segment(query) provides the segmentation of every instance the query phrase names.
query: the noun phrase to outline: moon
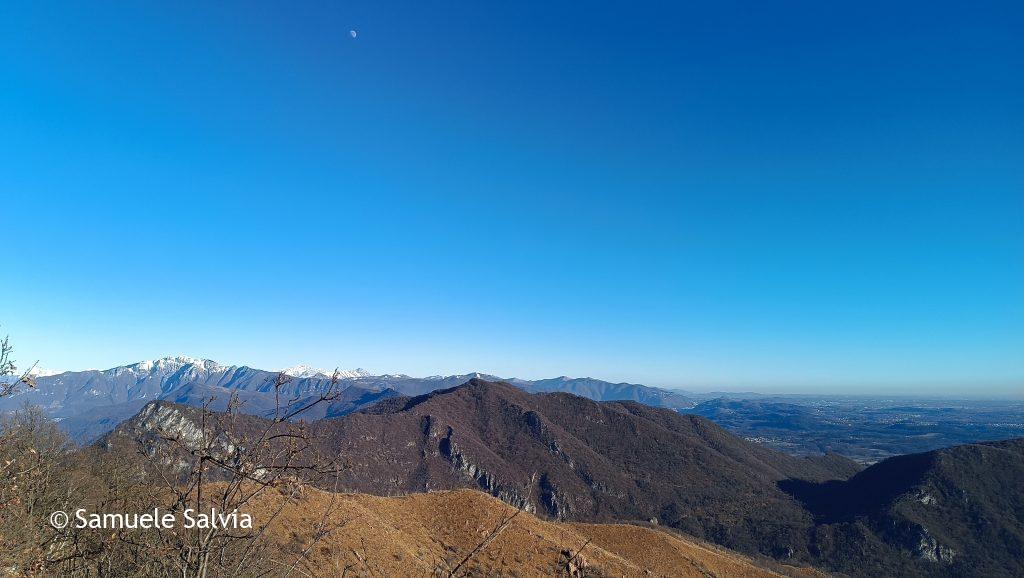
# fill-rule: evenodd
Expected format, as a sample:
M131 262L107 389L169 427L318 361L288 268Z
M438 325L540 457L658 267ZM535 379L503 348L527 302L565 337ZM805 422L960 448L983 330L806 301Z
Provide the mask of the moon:
M357 32L357 31L353 29L349 31L351 38L357 38L358 33Z

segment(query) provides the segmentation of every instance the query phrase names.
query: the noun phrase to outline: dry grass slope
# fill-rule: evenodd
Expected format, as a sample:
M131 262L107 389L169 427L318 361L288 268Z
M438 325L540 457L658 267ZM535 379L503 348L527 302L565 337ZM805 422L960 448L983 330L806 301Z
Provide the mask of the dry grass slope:
M270 541L280 549L273 558L289 561L302 550L328 512L334 529L312 549L293 575L318 576L420 576L445 575L517 510L493 497L475 490L457 490L388 498L359 494L334 494L312 490L297 498L288 498L276 492L254 507L257 520L261 509L277 508L281 500L289 501L270 533ZM482 576L540 576L567 575L568 558L580 552L574 562L575 576L771 577L781 574L757 566L749 559L720 548L704 545L655 529L619 524L573 524L548 522L521 511L460 570L457 575ZM791 568L788 575L818 575Z

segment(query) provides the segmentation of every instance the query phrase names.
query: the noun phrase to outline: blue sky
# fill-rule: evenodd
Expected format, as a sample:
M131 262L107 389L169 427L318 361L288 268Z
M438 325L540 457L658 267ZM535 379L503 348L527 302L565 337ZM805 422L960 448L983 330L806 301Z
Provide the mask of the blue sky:
M54 368L104 367L176 353L271 368L302 362L418 375L479 370L507 376L583 375L669 386L807 392L1020 395L1024 379L1024 10L1015 2L623 2L377 2L348 3L25 3L0 7L0 193L4 243L0 305L0 331L11 334L21 359Z

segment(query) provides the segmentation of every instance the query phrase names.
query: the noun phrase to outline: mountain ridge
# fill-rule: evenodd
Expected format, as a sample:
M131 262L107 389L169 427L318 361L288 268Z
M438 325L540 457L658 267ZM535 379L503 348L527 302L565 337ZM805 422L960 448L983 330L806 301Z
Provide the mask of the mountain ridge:
M313 420L342 415L394 395L415 395L456 386L473 378L501 379L481 373L420 378L393 374L371 375L361 369L339 372L337 383L331 384L332 373L306 366L288 368L306 376L290 376L286 383L276 385L280 372L235 365L223 365L213 360L182 356L171 356L102 370L91 370L36 377L36 388L24 388L16 395L0 400L0 413L17 409L27 402L39 406L77 441L87 442L110 430L112 425L136 412L151 399L168 399L187 405L199 406L212 400L214 409L222 409L233 394L243 403L243 411L257 415L272 415L279 398L304 403L329 390L343 392L341 401L316 409L321 414L308 416ZM651 404L675 408L693 405L689 399L676 392L635 384L614 384L590 378L567 379L556 378L552 380L505 380L527 390L551 390L560 382L562 389L600 400L631 399Z
M479 489L511 504L553 519L602 522L654 520L741 551L767 554L799 550L812 520L794 499L775 485L786 478L816 482L845 478L859 470L857 463L834 456L803 458L788 456L736 437L706 419L629 401L598 402L566 393L529 393L513 385L474 379L460 386L415 396L396 396L340 417L313 422L307 426L317 454L352 457L336 481L338 489L384 495L466 488ZM135 447L125 440L148 439L158 449L162 439L178 437L177 431L153 431L162 424L198 423L199 410L155 401L141 420L127 420L99 442L104 448ZM261 432L260 418L248 417L242 427ZM244 445L244 437L232 443Z
M781 483L780 487L801 501L815 518L822 548L834 571L851 572L854 568L852 552L845 543L845 537L868 532L896 550L910 552L912 556L930 563L930 572L909 564L898 569L903 576L1024 576L1024 492L1020 492L1024 479L1024 437L1010 440L975 443L889 458L867 468L846 480L817 483L790 480ZM868 551L872 556L861 552L855 563L864 571L885 569L884 553Z
M531 394L511 385L475 379L457 387L415 396L394 396L358 411L307 425L320 453L345 457L347 466L333 483L340 489L383 496L473 488L549 519L582 522L658 523L740 552L768 556L786 564L813 565L852 576L1017 576L1024 568L1024 510L1021 493L1012 491L1024 478L1024 439L962 446L884 460L865 469L850 460L833 455L801 459L743 440L704 418L628 401L598 402L563 392ZM155 401L146 424L129 419L104 439L103 446L114 452L130 440L149 439L144 449L153 456L173 431L159 431L160 424L195 423L198 409ZM246 416L246 426L261 430L261 418ZM826 510L842 506L839 515Z

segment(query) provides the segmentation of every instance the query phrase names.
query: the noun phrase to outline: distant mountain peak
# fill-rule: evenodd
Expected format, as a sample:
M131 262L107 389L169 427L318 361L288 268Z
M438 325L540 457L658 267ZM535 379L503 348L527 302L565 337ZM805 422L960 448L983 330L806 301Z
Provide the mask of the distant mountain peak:
M333 376L334 370L329 370L318 368L305 364L299 364L280 370L280 372L295 378L302 378L325 377L329 378ZM338 374L339 378L347 378L368 377L372 375L361 367L353 370L338 370Z
M124 369L140 372L165 371L176 371L185 366L193 366L208 371L215 371L223 367L215 361L178 355L180 356L169 356L153 360L148 360L142 361L122 367L113 368L114 371Z
M472 373L445 375L440 375L442 374L428 376L422 379L437 381L441 381L453 379L463 379L467 380L474 379L478 379L501 380L495 376L476 372L470 372ZM408 377L401 374L394 376L397 377Z
M28 371L28 375L32 377L47 377L57 375L64 372L59 370L51 370L35 366Z
M246 412L260 415L275 404L273 389L277 372L239 365L222 365L212 360L181 355L143 361L103 370L72 371L38 378L38 388L25 388L24 392L45 403L47 414L61 419L63 425L77 439L85 439L102 433L137 410L146 401L159 399L200 406L212 399L222 403L234 394L242 396L246 403ZM508 382L520 389L532 392L567 392L602 401L625 400L672 408L693 407L693 402L673 392L637 385L613 384L596 380L538 380L504 379L479 372L426 378L403 375L375 375L361 369L338 372L348 396L328 406L315 418L332 417L366 406L369 402L396 394L413 397L458 386L474 379ZM287 395L302 399L319 395L334 371L302 364L286 368L283 372L296 377L284 388ZM23 399L0 399L0 413L17 410Z

